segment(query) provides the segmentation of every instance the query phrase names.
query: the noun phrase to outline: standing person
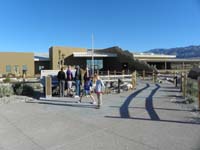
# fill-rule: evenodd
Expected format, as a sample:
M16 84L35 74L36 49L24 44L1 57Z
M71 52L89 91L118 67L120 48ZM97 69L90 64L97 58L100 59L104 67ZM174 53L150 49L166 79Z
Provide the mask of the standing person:
M96 104L96 101L91 92L92 83L92 79L89 73L89 69L87 68L86 67L86 71L84 75L84 87L83 94L82 92L80 98L79 102L81 102L83 95L90 96L90 97L92 100L92 104Z
M67 94L69 97L72 93L71 92L72 85L73 75L71 70L71 66L69 65L67 70L66 73L67 87Z
M63 67L60 68L62 69L58 72L57 77L59 84L60 97L64 97L65 85L65 78L66 78L64 70L63 72Z
M99 109L102 104L102 98L103 88L105 88L105 86L103 82L99 77L98 75L95 75L96 83L95 88L95 92L97 95L98 104L97 105L97 109Z
M75 98L79 98L80 96L80 87L82 78L81 73L81 71L79 65L76 66L75 78L73 79L75 79L76 87L76 93Z

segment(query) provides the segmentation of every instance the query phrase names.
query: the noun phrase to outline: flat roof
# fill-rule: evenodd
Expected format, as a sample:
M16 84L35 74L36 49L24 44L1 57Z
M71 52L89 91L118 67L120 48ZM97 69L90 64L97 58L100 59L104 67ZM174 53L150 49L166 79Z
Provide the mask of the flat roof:
M139 58L143 59L142 58L146 59L157 58L163 58L167 59L176 58L176 55L169 55L161 54L147 53L133 53L134 58L136 58L141 59Z
M73 52L73 56L76 57L93 57L91 56L96 57L117 57L117 54L109 53L95 53L94 51L93 55L91 51L86 51L88 52Z
M145 60L146 62L200 62L200 58L196 59L163 59L165 60L161 59L153 59ZM144 60L143 60L143 61L144 61Z

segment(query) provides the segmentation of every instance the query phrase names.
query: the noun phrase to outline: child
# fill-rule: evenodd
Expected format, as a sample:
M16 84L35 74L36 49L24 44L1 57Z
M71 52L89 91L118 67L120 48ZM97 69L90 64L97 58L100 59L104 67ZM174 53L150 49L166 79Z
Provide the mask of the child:
M102 104L102 98L103 88L105 88L103 81L100 79L98 75L95 75L96 81L95 92L97 95L98 104L97 105L97 109L99 109Z
M96 100L95 99L91 93L91 90L90 90L92 86L92 81L90 77L88 77L85 73L84 78L84 89L80 96L80 98L79 102L81 102L83 95L90 96L90 97L92 100L92 104L96 104Z

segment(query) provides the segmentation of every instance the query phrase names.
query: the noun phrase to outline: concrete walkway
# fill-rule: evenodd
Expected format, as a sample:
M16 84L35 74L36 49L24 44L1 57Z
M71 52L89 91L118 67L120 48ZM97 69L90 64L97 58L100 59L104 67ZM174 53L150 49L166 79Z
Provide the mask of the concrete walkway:
M179 104L182 100L176 88L171 84L164 83L162 84L153 84L150 82L145 82L141 81L136 90L114 95L103 95L103 105L101 109L95 109L95 106L89 103L91 99L87 98L83 98L83 103L80 104L76 103L76 99L68 98L60 99L56 98L51 100L36 100L25 103L5 104L0 106L0 150L134 150L200 150L200 120L197 115L182 104Z

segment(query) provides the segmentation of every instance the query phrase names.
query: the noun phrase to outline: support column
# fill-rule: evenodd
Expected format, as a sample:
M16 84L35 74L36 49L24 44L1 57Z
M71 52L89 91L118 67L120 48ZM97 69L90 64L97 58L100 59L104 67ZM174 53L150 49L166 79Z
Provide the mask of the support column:
M152 78L154 84L155 82L155 71L153 69Z
M132 74L132 89L135 89L136 87L136 72L135 70Z
M183 61L182 66L182 70L186 69L185 68L185 63Z
M186 90L187 92L186 88L187 84L187 79L186 72L184 72L183 79L183 96L185 99L186 95Z
M145 80L145 70L143 70L143 80Z
M167 62L165 60L165 70L167 70Z

